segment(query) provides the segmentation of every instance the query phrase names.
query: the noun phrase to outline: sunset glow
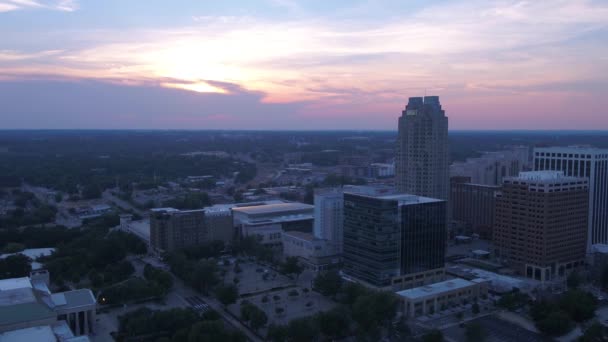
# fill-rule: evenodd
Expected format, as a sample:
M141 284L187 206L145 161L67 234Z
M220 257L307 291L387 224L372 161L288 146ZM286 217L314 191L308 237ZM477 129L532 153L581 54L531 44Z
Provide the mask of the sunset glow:
M0 1L0 81L5 89L18 82L77 82L82 80L105 82L111 85L158 87L226 96L253 96L258 98L261 116L265 104L295 104L285 110L280 128L357 128L392 129L407 97L433 93L441 96L454 129L539 128L538 123L543 122L551 129L571 128L569 116L578 114L580 129L608 128L608 96L608 3L600 1L511 1L413 2L406 6L399 1L369 2L280 1L231 2L231 6L203 4L208 2L188 1L177 10L167 3L155 1L109 1L103 5L95 1ZM23 127L24 115L34 117L42 114L28 113L0 95L2 103L8 103L2 127ZM206 119L217 115L218 110L201 112L198 119L210 123L201 128L223 128ZM249 123L256 111L225 113ZM309 124L305 118L320 115L327 119L322 126ZM175 111L191 112L190 104L175 104ZM181 127L176 119L174 128Z

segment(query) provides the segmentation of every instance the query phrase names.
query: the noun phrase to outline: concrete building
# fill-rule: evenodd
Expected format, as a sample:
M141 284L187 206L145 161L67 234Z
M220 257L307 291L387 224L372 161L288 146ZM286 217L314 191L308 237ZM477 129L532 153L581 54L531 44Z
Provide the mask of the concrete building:
M509 178L504 181L501 197L496 198L495 230L494 239L498 256L509 263L515 270L527 277L541 281L547 281L564 275L584 262L587 238L588 182L585 178L568 177L557 171L520 172L519 177Z
M464 223L471 228L472 232L478 234L481 238L491 240L494 223L495 207L495 200L501 189L499 186L495 186L478 184L472 184L469 177L451 177L450 184L450 199L449 203L450 207L450 218L452 220Z
M288 231L296 231L312 233L314 217L314 206L302 203L288 202L278 202L259 205L245 205L232 208L233 225L240 236L259 236L261 243L278 247L282 244L282 233Z
M228 243L232 242L235 233L232 222L232 208L239 204L231 204L229 205L217 205L195 210L180 210L172 208L158 208L150 210L150 233L149 238L151 247L157 251L172 251L178 249L211 241L218 240Z
M381 163L372 163L370 166L370 171L371 177L378 178L385 178L394 177L395 175L395 164Z
M587 244L587 252L591 253L593 249L591 245L598 244L608 244L608 149L603 149L584 147L550 147L546 148L534 148L534 170L546 170L563 171L566 176L581 177L586 177L589 181L589 202Z
M444 260L446 249L447 232L446 223L446 201L413 195L395 193L388 187L350 187L344 194L344 247L343 251L344 267L343 271L349 277L362 283L376 288L401 289L418 286L442 280L444 275Z
M327 240L318 238L309 233L305 233L297 231L282 232L283 257L297 257L303 265L315 272L336 268L340 265L340 259L339 252L333 243Z
M55 293L51 293L48 288L49 276L47 271L40 270L32 273L30 277L17 278L0 280L0 333L36 327L53 326L62 321L67 323L74 335L79 336L94 333L95 329L95 318L97 302L92 292L88 289L84 289Z
M471 304L487 295L488 288L485 280L481 279L474 279L470 281L464 279L456 278L441 282L405 290L396 293L403 300L403 311L407 317L417 317L441 312L451 308Z
M448 120L437 96L426 96L424 97L411 97L399 120L399 129L396 162L396 184L399 192L445 200L448 200L449 184L448 143Z
M38 326L9 331L0 334L0 341L5 342L65 342L87 342L91 341L87 335L75 336L65 321L60 321L50 325Z
M205 215L204 209L194 210L180 210L172 208L156 208L150 210L150 243L153 249L157 251L171 252L178 249L200 244L208 240L207 226L205 223Z
M531 170L529 147L525 146L519 146L504 151L486 152L476 158L468 158L463 162L454 162L450 167L450 177L461 176L470 178L470 183L494 186L501 186L504 178L517 176L519 172Z
M80 219L89 219L99 217L112 212L113 210L111 206L104 204L80 207L76 209L76 213Z
M313 233L316 238L328 240L336 246L337 250L341 252L343 243L344 197L342 188L333 188L331 189L321 189L315 191L314 200L314 226Z

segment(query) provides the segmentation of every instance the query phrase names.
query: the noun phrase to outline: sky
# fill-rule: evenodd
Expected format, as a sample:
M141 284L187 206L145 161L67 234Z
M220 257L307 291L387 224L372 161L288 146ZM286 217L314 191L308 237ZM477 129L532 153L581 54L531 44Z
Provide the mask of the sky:
M221 0L0 0L0 129L126 129L357 129L394 130L409 96L438 95L450 121L450 129L608 129L608 0L545 0L541 1L435 0Z

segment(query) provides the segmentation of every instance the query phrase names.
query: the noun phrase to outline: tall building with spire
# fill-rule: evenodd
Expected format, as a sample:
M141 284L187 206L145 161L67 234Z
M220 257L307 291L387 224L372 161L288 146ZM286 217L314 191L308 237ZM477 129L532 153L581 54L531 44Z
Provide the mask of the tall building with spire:
M449 191L448 135L448 120L437 96L426 96L424 97L411 97L399 120L399 131L396 164L396 184L399 191L415 195L447 200Z

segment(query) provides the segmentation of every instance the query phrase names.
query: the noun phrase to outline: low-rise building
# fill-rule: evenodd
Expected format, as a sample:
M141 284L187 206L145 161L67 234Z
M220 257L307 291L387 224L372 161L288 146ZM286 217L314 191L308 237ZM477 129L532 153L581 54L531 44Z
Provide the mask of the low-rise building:
M332 244L329 240L316 238L313 234L296 231L284 232L282 236L283 253L284 257L296 257L308 268L316 272L336 268L340 263L340 259L339 252L334 244Z
M225 243L230 243L234 237L234 229L232 223L231 207L235 205L218 205L201 209L193 210L179 210L172 208L159 208L151 210L150 221L150 245L157 251L171 251L190 246L197 245L212 241L219 240Z
M80 219L89 219L98 217L112 212L112 207L108 205L104 204L99 204L97 205L87 206L76 209L76 213Z
M239 235L243 237L250 236L258 236L261 243L276 246L280 246L282 242L281 233L288 231L297 231L311 233L313 228L314 214L314 206L302 203L288 202L279 202L275 201L257 205L253 203L251 204L245 204L232 208L232 213L233 223Z
M7 342L13 341L18 342L22 341L27 342L89 342L90 340L87 335L75 336L65 321L60 321L51 325L46 325L27 328L9 331L0 334L0 341Z
M53 326L64 320L75 336L86 335L94 332L97 301L90 289L83 289L54 293L48 289L49 276L47 271L41 270L32 273L30 277L17 278L0 280L0 333L34 327Z
M476 301L487 294L487 284L485 280L481 279L474 279L470 281L464 279L457 278L397 292L403 303L403 311L407 317L416 317L440 312L451 308L465 305Z
M395 166L394 164L382 163L372 163L370 166L370 172L372 177L377 178L383 178L394 177L395 175Z

